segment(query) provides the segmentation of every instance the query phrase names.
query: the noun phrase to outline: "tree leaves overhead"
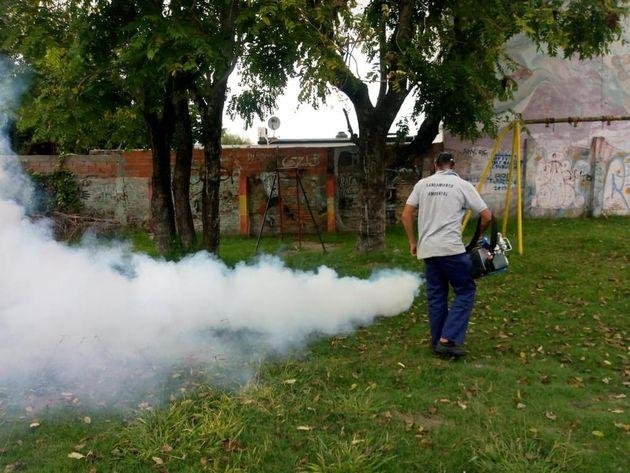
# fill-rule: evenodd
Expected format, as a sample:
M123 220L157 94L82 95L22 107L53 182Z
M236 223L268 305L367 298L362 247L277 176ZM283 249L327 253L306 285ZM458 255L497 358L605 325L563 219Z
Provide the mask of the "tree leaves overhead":
M627 3L608 0L537 0L526 2L490 0L374 0L363 2L348 1L286 0L284 4L293 8L301 26L300 51L302 59L297 69L303 81L303 99L313 101L326 94L331 84L347 94L356 106L353 96L362 84L377 83L380 87L376 108L381 100L386 106L381 116L388 118L395 114L387 110L402 103L400 99L413 93L416 113L439 116L450 131L469 137L496 130L493 101L508 99L514 91L515 83L510 77L516 66L506 54L505 43L518 34L525 34L543 51L568 57L588 58L606 52L610 44L621 36L621 17L627 13ZM371 64L371 71L361 76L354 65L360 50Z
M168 76L182 75L203 94L207 94L213 83L230 73L238 64L244 93L233 97L231 112L242 115L250 125L255 115L262 116L274 107L292 69L295 51L283 32L292 25L290 16L279 15L278 2L242 0L137 0L71 0L64 2L13 1L1 0L6 6L0 14L0 54L6 54L32 77L30 91L19 113L19 130L30 133L32 142L53 141L66 151L84 151L91 147L144 146L148 145L142 117L143 110L161 113L161 101Z
M84 54L86 50L82 42L86 29L83 19L82 3L75 1L61 3L26 1L22 2L8 2L0 15L2 26L0 40L2 52L9 57L30 87L18 112L18 131L27 138L24 147L40 142L55 142L64 151L83 151L90 147L116 147L123 143L134 146L143 143L143 135L136 133L141 122L126 96L95 63L93 54Z

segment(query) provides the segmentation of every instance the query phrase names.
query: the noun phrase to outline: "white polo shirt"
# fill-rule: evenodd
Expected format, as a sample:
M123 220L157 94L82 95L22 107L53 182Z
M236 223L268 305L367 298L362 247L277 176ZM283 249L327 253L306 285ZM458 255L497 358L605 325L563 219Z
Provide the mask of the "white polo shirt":
M461 234L461 223L466 210L470 209L475 216L488 207L472 184L459 177L453 170L442 170L429 177L420 180L414 187L406 203L418 208L418 245L417 258L421 259L439 256L447 256L460 254L465 252Z

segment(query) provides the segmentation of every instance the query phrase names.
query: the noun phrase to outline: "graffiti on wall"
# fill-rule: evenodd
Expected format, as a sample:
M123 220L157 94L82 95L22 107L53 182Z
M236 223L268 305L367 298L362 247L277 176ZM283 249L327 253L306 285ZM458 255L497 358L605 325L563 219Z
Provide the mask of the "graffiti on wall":
M340 211L350 210L353 208L358 196L360 188L359 184L358 175L360 170L358 164L358 157L355 152L343 151L339 155L338 160L337 183L337 192L339 207Z
M338 183L338 192L339 198L343 201L351 201L357 197L359 192L359 184L357 175L347 174L339 175L337 181Z
M526 209L531 215L573 217L586 214L630 214L630 166L628 162L630 151L630 122L576 122L572 125L552 122L529 125L523 128L523 147L526 152L524 174ZM551 57L543 53L525 36L517 36L506 45L507 52L520 66L511 77L519 83L511 100L496 105L495 110L500 117L504 113L507 120L517 112L523 119L598 116L626 116L630 111L630 49L626 46L630 36L630 16L624 20L624 40L612 44L607 55L585 60ZM464 141L446 132L444 136L444 148L456 151L462 159L458 164L458 171L464 177L475 184L482 174L495 138L488 136L474 142ZM496 162L485 187L483 197L494 208L501 208L500 197L507 184L506 168L500 169L507 161L503 159ZM510 144L503 142L504 151Z
M585 205L585 199L589 184L592 179L588 157L588 149L571 149L563 153L555 152L548 154L539 155L535 156L536 166L534 181L536 191L532 201L532 207L538 207L542 209L561 209L580 208ZM579 159L584 157L586 152L586 159Z
M487 179L487 185L492 187L493 191L503 191L507 190L507 186L509 174L509 166L511 154L506 152L498 152L495 156L492 167Z
M630 208L630 156L623 157L617 156L611 160L608 166L604 187L604 201L603 205L604 209L607 213L626 213Z
M484 191L506 191L509 174L509 165L511 154L505 151L499 151L495 156L484 186ZM464 155L464 159L468 160L471 164L471 173L479 177L482 171L486 166L491 153L491 149L482 147L468 147L463 149L461 153Z
M281 167L286 168L297 168L314 167L318 167L321 161L320 156L316 154L300 156L288 156L281 158Z

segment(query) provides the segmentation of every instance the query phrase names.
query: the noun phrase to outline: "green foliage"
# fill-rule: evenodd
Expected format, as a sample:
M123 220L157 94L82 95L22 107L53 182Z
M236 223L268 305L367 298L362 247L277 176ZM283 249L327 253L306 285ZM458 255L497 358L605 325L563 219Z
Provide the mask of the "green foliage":
M227 130L223 129L221 136L221 143L225 145L240 145L251 144L248 139L237 134L228 132Z
M55 172L48 174L32 172L30 176L34 184L39 204L38 206L45 215L55 211L67 213L79 213L83 208L82 198L84 197L84 192L80 183L70 171L66 170L56 170Z
M197 396L171 403L165 411L156 412L137 419L124 430L119 440L119 447L123 454L135 457L144 462L156 464L169 463L181 458L193 460L216 471L244 471L237 465L246 460L252 467L256 465L256 447L241 455L232 455L243 448L239 440L246 419L242 417L238 400L225 394L205 390Z
M315 461L307 464L301 471L312 473L377 473L382 471L387 463L394 463L395 456L387 456L385 449L376 442L372 441L366 441L356 437L351 439L329 442L319 439L319 448L315 456Z
M20 148L25 149L40 142L56 142L61 152L83 152L91 148L141 148L149 146L144 118L147 113L162 113L170 79L177 76L198 97L210 98L217 83L226 79L236 67L240 70L242 92L229 98L229 114L243 116L249 126L256 115L262 117L273 109L291 71L296 52L284 35L288 20L276 8L276 2L225 0L154 2L113 0L54 2L16 2L1 0L7 7L0 10L0 54L7 54L28 80L30 87L18 112L17 135L21 137ZM203 110L192 107L194 122Z
M559 440L550 446L539 438L535 432L528 432L524 434L520 431L498 434L494 425L490 424L488 426L486 442L484 447L474 445L475 453L472 464L482 472L538 473L557 473L571 471L577 457L575 449L570 443Z
M505 100L512 96L516 82L510 77L517 65L507 56L505 45L514 35L525 34L540 48L551 54L587 58L606 52L610 44L621 37L621 17L629 12L627 2L591 0L545 0L524 2L487 0L426 1L414 0L373 0L368 2L342 1L338 2L285 0L282 4L293 11L292 18L298 25L292 33L300 42L298 48L301 58L297 71L303 82L302 100L315 101L327 94L330 86L336 87L348 96L355 106L360 126L369 113L375 113L384 128L388 131L405 98L410 95L414 97L416 114L422 113L442 121L446 129L469 138L496 131L494 100ZM370 71L360 77L354 66L355 56L360 50L370 62ZM366 93L366 84L375 83L379 90L377 99L371 103Z
M24 150L37 143L46 142L55 143L61 152L84 152L92 148L144 147L147 143L141 117L130 96L112 80L113 75L96 58L94 51L87 51L85 44L87 31L97 27L88 21L89 11L80 0L62 3L10 2L0 11L0 21L4 26L0 31L0 51L4 51L17 66L21 81L30 85L17 112L17 131L21 139L17 146Z

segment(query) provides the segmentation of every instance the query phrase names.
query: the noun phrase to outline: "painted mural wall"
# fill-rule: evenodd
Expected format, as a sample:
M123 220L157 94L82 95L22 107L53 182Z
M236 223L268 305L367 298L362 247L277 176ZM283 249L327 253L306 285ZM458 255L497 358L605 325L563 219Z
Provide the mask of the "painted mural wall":
M526 213L536 216L630 215L630 121L585 123L579 122L571 124L554 123L529 125L523 133L523 145ZM508 45L509 53L521 66L514 76L520 86L512 101L496 104L497 113L521 113L524 119L596 116L630 116L630 45L620 43L613 45L609 55L585 61L568 60L539 53L533 44L525 38L519 36ZM443 145L457 154L459 172L473 183L477 183L495 142L487 137L474 143L462 141L446 133ZM506 136L484 189L483 196L496 211L503 207L511 140ZM625 19L625 40L630 42L630 18Z

